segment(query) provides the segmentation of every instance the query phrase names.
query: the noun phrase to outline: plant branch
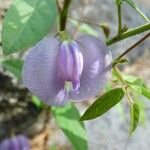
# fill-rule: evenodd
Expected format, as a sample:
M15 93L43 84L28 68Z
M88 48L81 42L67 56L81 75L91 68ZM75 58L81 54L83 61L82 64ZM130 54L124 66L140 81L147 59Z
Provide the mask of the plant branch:
M131 97L130 96L130 92L129 94L128 87L129 89L128 85L123 78L122 75L119 70L117 66L115 65L117 64L114 64L113 69L118 78L122 84L122 86L126 94L128 101L129 105L132 105L133 103L133 101Z
M58 11L61 12L61 9L59 4L59 0L56 0Z
M120 35L118 35L107 41L106 44L109 46L122 40L127 38L141 33L146 31L150 30L150 23L146 24L145 24L138 27L125 32Z
M121 9L121 3L120 3L118 4L117 5L118 18L118 34L119 36L122 32L122 22Z
M142 43L144 40L150 36L150 32L147 34L142 38L130 47L120 55L118 56L114 62L115 63L116 61L116 63L123 57L132 50L138 45Z
M71 3L71 0L65 0L64 3L64 5L62 11L60 13L60 21L59 19L60 27L59 25L60 31L64 31L66 26L67 16L68 11L70 3Z

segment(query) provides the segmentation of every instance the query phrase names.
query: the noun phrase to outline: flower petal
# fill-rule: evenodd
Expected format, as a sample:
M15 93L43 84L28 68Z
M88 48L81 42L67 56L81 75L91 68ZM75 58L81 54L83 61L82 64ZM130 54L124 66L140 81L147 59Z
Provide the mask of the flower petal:
M14 138L10 139L9 150L20 150L18 138L17 140L17 137L12 137Z
M19 144L20 150L30 150L29 142L27 138L28 137L22 136L24 135L21 135L17 136L17 137Z
M111 66L111 61L112 59L107 46L99 39L93 36L88 35L84 35L77 40L78 43L83 56L83 71L81 76L80 85L80 89L78 92L74 92L70 94L70 99L74 100L75 101L85 100L96 96L99 94L107 80L108 76Z
M35 45L30 51L25 60L25 62L23 68L23 81L26 86L31 92L37 96L42 100L49 105L60 105L64 103L63 99L62 101L58 103L57 100L60 90L59 83L57 80L57 60L59 49L60 43L56 38L50 37L44 39Z
M8 150L9 149L9 145L10 141L9 139L6 139L2 141L0 145L0 150Z

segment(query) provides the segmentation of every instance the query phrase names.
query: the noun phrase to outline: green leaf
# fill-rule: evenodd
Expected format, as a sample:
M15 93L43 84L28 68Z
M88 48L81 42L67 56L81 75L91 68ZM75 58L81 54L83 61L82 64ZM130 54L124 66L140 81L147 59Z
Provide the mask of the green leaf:
M80 115L76 107L72 104L69 104L63 107L52 107L52 111L56 120L56 121L58 125L62 130L64 133L68 138L72 144L75 150L87 150L87 141L86 132L84 128L83 123L79 121L80 117Z
M37 97L33 95L31 99L32 99L32 103L38 108L41 108L42 106L42 101Z
M143 86L144 82L142 78L137 78L136 80L131 83L134 84L132 85Z
M143 79L141 78L130 75L126 74L122 74L125 81L129 84L137 85L141 84L142 86L143 82Z
M139 119L139 123L142 123L143 127L146 123L147 117L146 115L145 108L145 104L143 100L139 100L138 97L136 100L136 104L138 104L140 111Z
M149 18L144 14L134 2L133 0L122 0L126 2L132 7L140 14L142 18L146 20L148 22L150 22Z
M123 74L123 77L125 81L132 89L133 90L137 93L140 94L142 93L142 88L144 84L144 82L142 78L137 77L125 74Z
M4 61L3 60L2 65L3 67L10 72L19 80L21 80L22 75L22 71L23 61L20 59L9 59Z
M132 89L133 90L138 94L142 94L142 86L136 85L130 85L130 86Z
M86 111L83 115L80 120L88 120L96 118L100 116L106 112L114 106L122 99L124 95L124 91L120 88L116 88L116 89L111 90L106 93L95 101Z
M150 99L150 89L148 87L144 86L142 88L142 95L143 95L149 99Z
M26 49L35 44L43 38L50 30L54 24L56 17L57 13L56 0L14 0L13 4L12 4L7 12L5 17L4 20L2 32L2 39L3 53L7 55L19 51Z
M130 107L130 129L129 134L132 134L135 130L137 127L139 120L140 111L139 106L135 103L131 106Z

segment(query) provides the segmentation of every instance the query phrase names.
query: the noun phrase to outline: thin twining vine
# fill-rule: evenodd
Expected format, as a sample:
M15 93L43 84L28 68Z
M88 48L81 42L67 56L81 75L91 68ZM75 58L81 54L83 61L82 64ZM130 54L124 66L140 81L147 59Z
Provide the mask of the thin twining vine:
M113 70L116 75L121 83L124 90L128 99L128 101L129 105L133 105L134 102L131 97L128 88L129 90L129 86L123 78L123 77L117 65L118 65L123 57L131 51L137 46L140 44L146 39L150 36L150 32L147 34L142 38L134 44L131 46L121 54L115 59L112 65L113 66Z

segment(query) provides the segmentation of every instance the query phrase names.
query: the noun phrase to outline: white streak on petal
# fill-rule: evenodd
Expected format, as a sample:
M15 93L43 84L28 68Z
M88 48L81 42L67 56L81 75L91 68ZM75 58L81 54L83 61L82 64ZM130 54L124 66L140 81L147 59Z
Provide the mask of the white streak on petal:
M100 63L99 60L95 61L91 66L91 74L92 76L91 77L95 76L98 72L99 71L99 67Z

